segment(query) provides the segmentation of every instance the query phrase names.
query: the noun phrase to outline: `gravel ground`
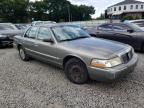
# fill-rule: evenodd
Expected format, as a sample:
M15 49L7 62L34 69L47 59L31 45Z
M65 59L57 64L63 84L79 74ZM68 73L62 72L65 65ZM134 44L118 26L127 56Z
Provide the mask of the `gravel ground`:
M76 85L68 81L64 74L63 70L35 60L32 60L28 62L24 62L19 59L18 52L14 49L1 49L0 52L0 108L143 108L144 106L144 54L139 54L139 62L137 67L133 73L128 76L116 82L110 83L105 83L94 81L90 81L86 84L82 85Z

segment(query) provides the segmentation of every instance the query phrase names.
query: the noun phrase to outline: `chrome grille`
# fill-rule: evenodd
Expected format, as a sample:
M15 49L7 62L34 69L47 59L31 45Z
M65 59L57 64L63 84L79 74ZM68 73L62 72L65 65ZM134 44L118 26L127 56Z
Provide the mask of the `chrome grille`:
M131 49L130 51L122 55L123 62L126 63L127 63L132 59L133 55L133 51Z

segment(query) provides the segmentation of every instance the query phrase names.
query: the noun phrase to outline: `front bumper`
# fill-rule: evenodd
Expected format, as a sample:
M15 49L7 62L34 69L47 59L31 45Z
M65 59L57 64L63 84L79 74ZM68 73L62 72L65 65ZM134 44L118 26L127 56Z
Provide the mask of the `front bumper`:
M0 38L0 46L8 46L13 44L13 39L5 38Z
M88 70L89 76L92 80L105 81L109 80L113 80L123 77L128 74L134 71L135 67L137 64L138 58L136 54L134 54L133 58L126 64L124 64L117 66L113 68L104 69L100 69L91 67L88 67Z

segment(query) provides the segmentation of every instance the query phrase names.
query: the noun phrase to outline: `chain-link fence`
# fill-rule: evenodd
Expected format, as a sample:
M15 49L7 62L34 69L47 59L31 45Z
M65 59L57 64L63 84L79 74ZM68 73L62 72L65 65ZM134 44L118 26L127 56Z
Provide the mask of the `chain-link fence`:
M104 23L109 23L111 21L109 20L93 20L89 21L81 21L69 22L65 22L60 24L69 24L76 25L82 27L88 27L97 26Z

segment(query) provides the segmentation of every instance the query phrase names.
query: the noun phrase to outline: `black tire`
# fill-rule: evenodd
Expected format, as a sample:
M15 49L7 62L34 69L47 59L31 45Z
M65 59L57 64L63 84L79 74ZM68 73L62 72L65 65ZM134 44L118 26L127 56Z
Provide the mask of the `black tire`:
M66 63L65 68L64 70L67 77L70 81L76 84L83 84L87 82L88 80L88 74L87 69L85 65L81 60L74 58L71 59Z
M141 51L144 52L144 42L142 45Z
M2 43L1 41L0 43L0 48L4 48L5 47Z
M19 54L20 58L24 61L28 61L29 59L29 57L26 53L23 47L21 45L19 48Z
M96 37L96 35L95 34L91 34L91 37Z

